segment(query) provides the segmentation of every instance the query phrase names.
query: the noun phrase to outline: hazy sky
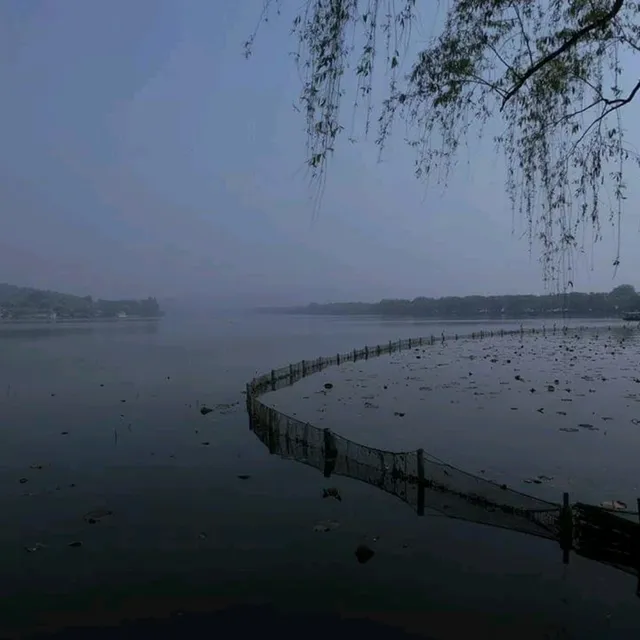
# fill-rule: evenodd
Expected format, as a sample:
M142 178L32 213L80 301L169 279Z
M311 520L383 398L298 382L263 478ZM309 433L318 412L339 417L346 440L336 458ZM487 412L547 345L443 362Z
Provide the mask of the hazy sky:
M536 252L530 257L522 219L513 220L504 194L503 162L492 154L490 144L472 149L450 181L449 189L421 184L413 177L413 157L398 138L379 165L374 144L342 145L332 165L320 215L313 221L311 196L304 170L304 122L292 108L301 83L289 53L294 47L288 14L270 21L258 36L253 59L244 60L242 45L257 23L263 0L47 0L1 0L0 13L0 281L105 296L202 296L217 300L258 300L262 303L543 291L543 282ZM607 290L625 281L640 286L640 242L637 191L630 193L624 226L622 263L615 281L611 264L615 256L614 231L581 262L573 280L577 290ZM637 107L624 116L632 143L640 140ZM351 122L351 109L345 104L345 124ZM629 166L630 183L638 177ZM284 7L301 4L284 0Z

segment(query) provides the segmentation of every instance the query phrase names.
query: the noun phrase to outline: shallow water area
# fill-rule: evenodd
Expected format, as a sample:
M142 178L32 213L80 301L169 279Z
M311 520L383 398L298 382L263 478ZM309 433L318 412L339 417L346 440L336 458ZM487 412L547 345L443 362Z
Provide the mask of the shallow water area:
M425 452L467 471L547 499L559 501L564 490L570 492L572 499L594 502L621 500L635 509L640 480L637 470L637 451L640 444L640 380L637 365L640 347L639 332L630 329L601 327L593 330L574 330L477 339L450 339L400 352L330 368L261 398L265 403L290 416L333 431L359 443L391 451L409 451L424 447Z

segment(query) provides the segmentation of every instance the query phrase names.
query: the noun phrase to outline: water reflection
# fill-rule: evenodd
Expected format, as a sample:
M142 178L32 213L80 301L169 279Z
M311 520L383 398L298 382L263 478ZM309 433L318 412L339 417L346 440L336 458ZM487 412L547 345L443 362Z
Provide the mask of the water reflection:
M386 353L405 350L424 343L435 344L434 336L370 347L336 356L293 364L251 381L247 386L247 406L251 429L272 454L316 468L328 479L334 474L360 480L393 495L411 506L419 516L436 515L507 529L559 542L563 554L563 562L568 563L571 552L639 577L635 595L640 595L640 512L604 508L579 502L570 505L569 494L564 493L562 503L549 502L508 488L505 484L499 484L469 473L431 457L421 449L399 453L373 448L344 438L327 429L321 429L286 415L260 402L259 396L266 392L293 385L302 378L342 362L364 360ZM615 328L612 334L623 342L631 334L628 328ZM573 337L578 341L583 328Z
M250 428L272 455L307 465L321 471L326 478L337 475L362 481L393 495L412 507L418 515L441 516L515 531L524 534L558 541L563 553L563 562L568 563L571 551L581 556L639 577L635 595L640 596L640 524L629 519L639 514L628 512L617 514L596 506L579 503L562 505L544 501L472 475L446 464L430 460L423 451L396 453L376 449L350 441L326 429L320 429L287 417L263 406L263 412L255 411L250 414Z
M0 339L23 339L28 340L49 339L53 338L117 332L121 334L134 335L157 334L159 325L158 320L144 320L146 321L116 322L55 323L0 324Z

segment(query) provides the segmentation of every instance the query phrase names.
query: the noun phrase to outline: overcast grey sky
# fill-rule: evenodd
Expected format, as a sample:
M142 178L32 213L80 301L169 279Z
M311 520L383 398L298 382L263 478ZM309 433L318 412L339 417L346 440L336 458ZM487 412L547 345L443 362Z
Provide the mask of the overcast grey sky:
M284 303L351 299L528 292L544 291L536 250L530 257L522 219L513 221L504 192L504 166L487 145L472 147L445 191L436 185L427 188L413 177L413 157L398 138L378 165L374 144L342 145L332 165L319 217L312 221L312 200L304 170L304 122L291 108L300 90L299 77L288 53L295 48L288 15L273 19L259 34L253 58L244 60L242 44L256 26L263 0L63 0L1 0L0 13L0 281L103 296L202 296L213 299ZM608 290L624 281L640 286L640 244L637 190L631 191L624 223L622 264L614 281L611 263L615 256L614 231L605 226L606 239L581 261L574 279L577 290ZM638 141L638 115L635 107L625 114L629 135ZM344 121L351 122L351 109L346 104ZM631 183L638 176L630 166Z

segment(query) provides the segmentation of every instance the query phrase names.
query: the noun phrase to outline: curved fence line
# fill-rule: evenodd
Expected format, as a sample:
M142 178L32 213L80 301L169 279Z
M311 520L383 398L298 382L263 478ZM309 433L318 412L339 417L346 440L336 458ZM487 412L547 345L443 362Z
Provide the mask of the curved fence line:
M425 510L456 518L558 541L563 549L566 563L571 549L584 556L639 576L638 595L640 595L640 523L629 518L640 516L638 512L621 512L579 502L570 505L568 493L564 493L562 503L550 502L515 490L462 470L430 456L421 449L409 452L395 452L372 448L349 440L326 428L320 428L293 418L261 402L259 396L294 384L303 378L332 366L369 359L383 355L455 340L470 340L510 336L540 335L586 331L587 327L551 329L478 332L463 336L459 335L409 339L358 349L331 357L306 360L274 370L247 383L246 398L251 429L273 454L309 465L323 472L324 476L339 475L363 481L399 498L422 516Z

